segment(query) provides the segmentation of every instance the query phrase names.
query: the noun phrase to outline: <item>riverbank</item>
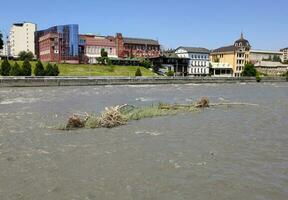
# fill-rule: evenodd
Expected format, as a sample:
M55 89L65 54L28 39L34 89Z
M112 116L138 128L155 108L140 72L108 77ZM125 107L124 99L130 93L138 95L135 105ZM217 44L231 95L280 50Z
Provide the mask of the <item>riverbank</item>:
M143 76L155 76L155 73L154 73L150 70L140 66L121 66L107 65L108 66L99 65L77 64L59 63L58 65L57 63L60 72L59 76L134 76L137 69L139 67ZM34 75L35 66L37 62L35 61L30 61L30 63L32 67L32 74ZM17 63L21 66L23 63L23 61L17 61ZM11 65L14 65L15 61L9 61ZM46 66L48 62L43 62L43 65ZM3 61L0 61L0 66L2 62Z
M186 84L193 83L197 84L204 83L228 83L251 82L256 82L256 79L253 77L225 78L201 77L0 77L0 87L39 87L62 86L86 86L109 85L138 85L161 84ZM286 77L263 77L260 82L286 82Z

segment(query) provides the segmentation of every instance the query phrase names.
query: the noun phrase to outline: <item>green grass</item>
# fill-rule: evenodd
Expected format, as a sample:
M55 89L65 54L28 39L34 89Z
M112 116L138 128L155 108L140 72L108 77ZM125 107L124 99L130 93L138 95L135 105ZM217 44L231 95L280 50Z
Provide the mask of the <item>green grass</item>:
M135 76L135 73L138 67L139 66L109 66L95 65L75 64L58 64L60 75L58 76ZM142 74L142 76L155 76L155 74L151 71L150 70L143 67L140 67ZM34 68L36 63L37 62L34 61L30 62L32 66L32 71L34 71ZM23 61L17 61L20 66L22 65ZM48 63L43 63L44 67ZM13 62L15 61L10 61L11 64L15 63ZM2 61L0 61L1 65Z

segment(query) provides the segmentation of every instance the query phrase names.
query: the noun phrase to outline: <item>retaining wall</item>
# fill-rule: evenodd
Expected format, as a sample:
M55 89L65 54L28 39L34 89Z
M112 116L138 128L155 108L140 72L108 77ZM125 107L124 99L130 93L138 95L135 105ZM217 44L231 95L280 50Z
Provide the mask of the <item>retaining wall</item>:
M256 82L256 79L252 77L226 78L200 77L138 77L63 77L58 77L0 77L0 87L29 87L64 86L84 86L107 85L126 85L149 84L171 84L208 83L228 83L251 82ZM263 77L261 82L286 82L286 77Z

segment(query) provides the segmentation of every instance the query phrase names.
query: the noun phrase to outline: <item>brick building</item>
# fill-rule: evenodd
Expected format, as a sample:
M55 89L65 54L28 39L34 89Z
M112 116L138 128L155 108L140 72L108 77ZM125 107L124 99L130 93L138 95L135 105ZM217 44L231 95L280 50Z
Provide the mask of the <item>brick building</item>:
M60 35L56 33L49 33L39 38L39 56L40 60L46 62L44 61L55 62L60 62L61 60L61 53L62 39Z
M80 44L79 42L80 48L80 53L82 58L81 61L87 63L85 62L92 64L97 63L96 57L101 57L101 50L103 49L108 53L108 57L111 58L118 58L116 48L115 38L110 36L104 37L106 36L86 35L80 35Z
M121 33L117 33L116 36L116 43L117 53L119 58L135 57L136 58L148 58L159 57L160 55L160 45L158 41L156 40L149 39L133 38L123 37Z
M72 25L67 25L55 26L48 29L35 32L35 52L37 56L41 61L56 62L79 63L79 28L77 24L70 24Z

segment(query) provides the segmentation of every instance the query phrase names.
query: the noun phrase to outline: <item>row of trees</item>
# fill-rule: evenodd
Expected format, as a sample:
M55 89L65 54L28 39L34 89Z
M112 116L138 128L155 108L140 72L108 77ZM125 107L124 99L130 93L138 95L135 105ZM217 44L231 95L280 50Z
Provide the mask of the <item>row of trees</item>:
M24 61L21 66L16 62L11 66L8 60L5 59L2 63L0 69L0 75L5 76L31 76L32 74L32 67L29 61L27 60ZM45 68L44 68L43 64L39 61L38 61L35 66L34 72L35 76L58 76L59 74L59 69L57 65L56 64L52 65L53 64L48 63Z

